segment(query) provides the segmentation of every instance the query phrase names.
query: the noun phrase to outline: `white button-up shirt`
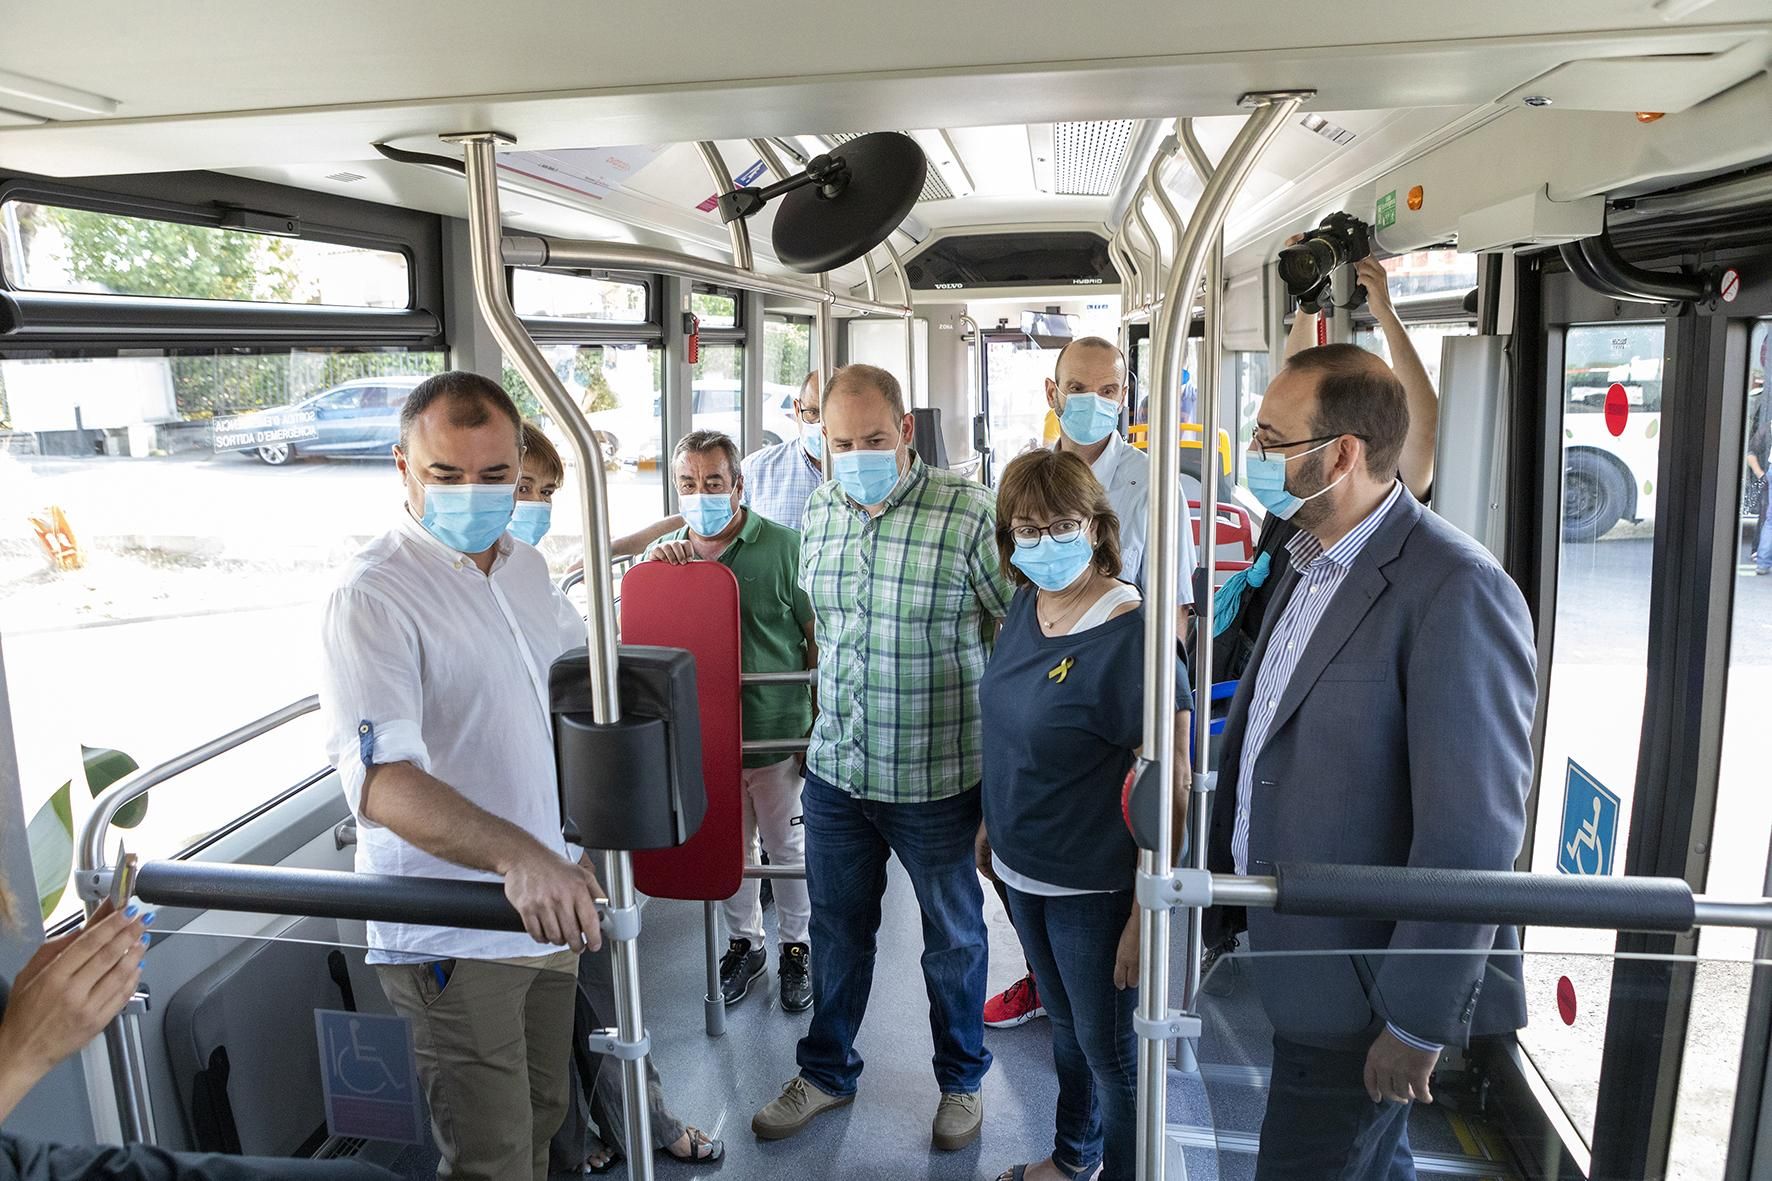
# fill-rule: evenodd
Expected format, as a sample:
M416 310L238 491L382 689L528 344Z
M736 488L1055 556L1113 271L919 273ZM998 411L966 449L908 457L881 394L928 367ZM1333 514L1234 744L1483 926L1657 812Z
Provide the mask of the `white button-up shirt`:
M533 548L503 535L489 575L402 512L401 522L354 557L324 611L321 699L328 753L359 826L355 862L358 872L497 882L498 875L453 864L418 848L361 815L366 766L407 761L446 783L470 802L526 831L561 857L578 856L562 836L548 697L548 671L555 658L585 642L585 623L551 582L545 561ZM520 932L477 931L398 923L370 923L368 962L389 963L451 958L496 959L538 956L552 951Z
M1121 578L1138 586L1142 591L1145 587L1145 561L1149 524L1149 457L1145 452L1128 444L1117 432L1109 435L1106 448L1091 466L1093 473L1106 490L1109 501L1120 520ZM1185 602L1192 599L1191 578L1197 559L1190 527L1183 527L1179 534L1180 595Z

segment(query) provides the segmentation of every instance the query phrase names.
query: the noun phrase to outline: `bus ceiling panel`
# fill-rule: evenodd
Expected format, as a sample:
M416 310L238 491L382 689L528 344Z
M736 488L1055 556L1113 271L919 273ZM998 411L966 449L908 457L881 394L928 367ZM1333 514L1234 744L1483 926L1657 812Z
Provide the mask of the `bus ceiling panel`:
M572 52L582 33L570 20L551 20L548 39L492 39L476 45L475 96L460 97L458 29L448 19L409 23L385 40L345 33L385 20L377 6L356 6L327 29L327 49L306 55L297 48L324 5L279 13L274 34L232 11L198 39L157 20L146 37L32 36L18 25L55 27L59 10L45 5L16 15L0 48L0 70L28 52L41 71L71 85L88 76L114 83L121 118L86 118L0 129L0 162L53 176L364 160L375 141L435 151L435 135L490 125L517 137L521 150L551 150L593 144L673 143L886 128L935 128L1239 114L1237 99L1248 91L1308 85L1319 91L1312 108L1337 111L1483 104L1571 60L1726 53L1764 25L1662 23L1644 7L1638 28L1611 28L1622 18L1611 0L1570 0L1556 5L1508 0L1456 10L1429 4L1388 12L1385 43L1299 46L1323 28L1315 18L1288 21L1272 5L1145 12L1138 57L1125 57L1123 23L1025 19L1006 24L986 10L943 5L925 28L898 6L846 7L832 25L890 22L872 39L843 38L869 47L866 72L808 73L806 38L783 38L766 11L720 28L718 37L687 38L675 12L623 11L625 50L612 55L601 26L594 47ZM727 52L720 68L698 69L693 60L714 43L725 51L766 38L776 67ZM1739 10L1767 16L1765 0L1719 0L1703 13L1709 21ZM654 54L639 50L651 21L669 22L671 49ZM450 44L433 59L418 45L446 28ZM1032 28L1039 53L1013 56ZM109 25L121 29L143 24L142 10ZM556 77L561 54L571 53L571 75ZM990 26L975 39L963 34L969 21ZM249 37L251 48L217 44Z
M1130 52L1145 56L1242 57L1244 66L1382 37L1390 46L1437 52L1434 47L1492 43L1528 57L1538 46L1617 40L1623 32L1674 37L1687 29L1768 18L1766 0L1717 0L1671 26L1646 0L1492 0L1484 4L1386 5L1381 26L1338 29L1311 0L1271 0L1266 4L1138 6L1133 27L1121 16L1082 21L1067 0L1026 0L1008 21L994 6L915 0L881 5L808 5L802 0L754 0L740 19L698 25L673 6L512 0L497 10L504 28L545 30L542 36L484 36L486 8L469 0L435 0L416 21L404 7L333 0L259 10L217 0L186 0L178 22L128 0L93 0L81 5L10 5L0 67L27 83L0 104L56 118L92 116L41 102L44 85L114 99L123 118L160 118L213 111L382 104L463 93L463 44L472 45L471 83L480 94L562 92L594 85L636 93L718 80L792 78L840 61L855 77L926 72L1020 70L1030 62L1121 62ZM696 128L603 142L675 142L742 133ZM829 130L953 126L958 118L895 119L891 124L830 124ZM1336 84L1350 91L1384 84L1383 72L1353 69ZM1047 119L1130 117L1119 110L1095 115L1052 113ZM1336 79L1325 76L1286 79L1326 87ZM795 134L811 123L748 133ZM1156 89L1149 96L1173 107L1176 94ZM1243 89L1268 87L1273 79L1247 77ZM1399 105L1366 101L1348 107Z
M1772 102L1772 76L1762 72L1687 110L1644 122L1629 112L1564 110L1495 104L1475 109L1422 149L1374 177L1352 183L1314 209L1297 209L1293 221L1280 220L1247 237L1231 268L1234 274L1270 260L1285 234L1310 224L1327 209L1343 209L1369 221L1378 221L1380 198L1396 221L1378 231L1378 245L1390 254L1455 241L1468 227L1466 249L1522 245L1552 245L1598 232L1596 199L1650 191L1720 175L1772 158L1772 122L1764 117ZM1521 235L1515 244L1494 237L1510 219Z

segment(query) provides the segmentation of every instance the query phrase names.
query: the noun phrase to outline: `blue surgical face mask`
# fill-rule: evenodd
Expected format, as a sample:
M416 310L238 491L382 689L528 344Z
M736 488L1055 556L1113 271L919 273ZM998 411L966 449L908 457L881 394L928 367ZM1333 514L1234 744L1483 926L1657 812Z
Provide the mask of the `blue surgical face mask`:
M543 501L520 501L516 503L509 528L512 535L534 547L549 530L551 523L551 503Z
M424 484L421 525L444 545L467 554L481 553L491 548L505 531L513 516L516 488L514 484Z
M1286 488L1286 466L1290 461L1306 457L1324 449L1337 440L1331 439L1323 444L1293 456L1268 456L1264 458L1255 453L1247 453L1245 467L1247 484L1251 492L1266 510L1282 520L1290 519L1305 502L1327 493L1337 486L1345 476L1306 497L1298 497Z
M1037 545L1029 548L1015 547L1010 561L1039 588L1049 591L1063 590L1076 582L1092 564L1095 549L1084 530L1069 539L1060 542L1048 535L1042 535Z
M1119 403L1093 392L1076 392L1065 396L1059 421L1064 434L1073 441L1084 446L1092 445L1106 439L1118 426L1121 410Z
M702 537L718 536L730 523L735 512L730 494L686 494L679 497L679 508L691 531Z
M871 505L882 503L898 483L900 476L896 449L891 451L869 450L854 450L837 454L832 459L832 472L848 496L858 504Z
M809 456L815 460L822 461L824 448L824 440L821 428L814 428L809 431L802 429L801 442L804 449Z

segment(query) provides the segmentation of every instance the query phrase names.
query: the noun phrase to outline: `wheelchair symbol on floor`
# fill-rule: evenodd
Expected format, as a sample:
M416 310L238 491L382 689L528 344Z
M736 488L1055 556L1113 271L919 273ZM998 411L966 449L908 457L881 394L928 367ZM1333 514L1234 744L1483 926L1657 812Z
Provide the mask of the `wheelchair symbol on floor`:
M1620 814L1620 798L1570 759L1566 783L1564 807L1557 861L1558 872L1580 876L1602 876L1611 874Z
M386 1095L390 1098L403 1097L407 1088L384 1059L379 1045L362 1040L362 1020L353 1017L346 1022L346 1037L341 1043L339 1026L336 1022L327 1027L328 1053L332 1069L332 1078L357 1095L367 1097Z

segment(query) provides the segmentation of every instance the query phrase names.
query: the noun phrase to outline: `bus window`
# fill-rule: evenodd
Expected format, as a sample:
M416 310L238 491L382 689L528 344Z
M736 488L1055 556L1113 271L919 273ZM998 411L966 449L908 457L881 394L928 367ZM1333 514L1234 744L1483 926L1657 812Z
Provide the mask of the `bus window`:
M1243 457L1253 440L1261 399L1270 380L1270 355L1264 351L1232 353L1234 369L1238 412L1237 437L1233 457L1239 482L1244 482L1243 469Z
M568 389L576 395L603 450L609 526L614 538L633 532L659 519L666 512L660 464L664 449L661 426L661 349L639 343L594 345L542 345L542 354ZM535 420L556 444L570 472L555 498L551 530L540 547L557 575L582 556L582 524L574 460L563 435L507 359L502 380L526 416Z
M699 357L693 369L693 395L692 426L694 430L716 430L726 434L736 443L741 443L743 383L743 345L728 343L712 343L704 341L700 344Z
M1563 407L1565 515L1558 555L1555 614L1531 872L1558 873L1560 861L1578 856L1584 873L1608 863L1613 874L1623 874L1642 723L1648 652L1650 575L1654 544L1653 483L1658 458L1664 325L1658 323L1572 325L1565 334ZM1591 1142L1615 934L1611 931L1566 931L1536 927L1527 930L1524 965L1529 1021L1519 1040L1580 1134ZM1562 839L1566 785L1570 776L1589 776L1619 798L1617 832L1610 849L1594 843L1566 850ZM1563 979L1578 1001L1579 1024L1568 1025L1559 1016L1557 996ZM1622 400L1605 392L1614 383L1628 386Z
M92 792L135 767L150 767L310 694L317 683L319 609L348 557L395 522L404 502L391 455L404 396L446 362L441 352L305 352L0 358L0 629L24 805L46 919L58 920L79 908L67 881L73 837L90 813ZM145 858L169 856L293 786L323 766L319 728L311 715L153 790L139 824L117 834Z
M6 252L5 277L14 288L31 291L390 309L411 307L410 267L406 254L304 238L294 238L16 201L0 203L0 240L17 247Z
M1760 546L1766 523L1764 474L1772 444L1764 399L1770 322L1760 321L1751 332L1746 379L1741 392L1744 402L1741 458L1743 501L1739 533L1722 748L1705 893L1753 897L1765 894L1768 854L1766 835L1772 828L1772 798L1765 790L1767 767L1763 742L1766 719L1772 716L1772 576L1760 573L1772 567L1772 549ZM1669 1177L1701 1178L1723 1176L1728 1139L1718 1133L1732 1117L1751 984L1755 932L1707 927L1700 931L1692 1011L1680 1077Z

